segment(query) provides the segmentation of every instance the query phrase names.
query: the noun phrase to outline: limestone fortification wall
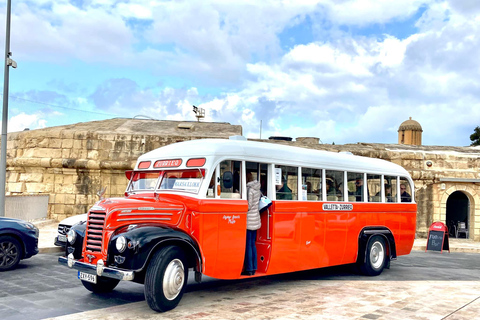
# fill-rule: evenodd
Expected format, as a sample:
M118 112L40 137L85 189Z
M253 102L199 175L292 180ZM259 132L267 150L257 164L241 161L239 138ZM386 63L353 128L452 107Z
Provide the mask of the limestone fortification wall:
M83 213L98 200L97 191L107 186L105 197L123 196L127 183L124 172L133 168L138 157L146 152L168 144L185 140L207 138L228 138L229 136L242 134L242 128L228 123L206 123L123 119L113 119L103 121L91 122L59 127L13 133L8 135L7 174L7 194L49 194L48 217L57 220L76 214ZM417 224L417 236L426 236L429 226L435 221L446 221L446 204L449 195L456 191L461 191L468 197L470 205L469 224L471 238L480 242L480 149L472 147L414 146L405 145L364 143L341 145L318 144L318 139L305 137L292 142L284 141L261 140L271 142L336 152L347 151L357 155L383 159L401 165L411 174L415 184L416 201L418 205Z
M410 173L415 184L415 198L418 205L417 220L417 235L423 237L427 235L429 226L434 222L439 221L446 223L446 203L449 195L456 191L461 191L468 197L470 205L469 224L471 238L480 242L480 147L413 146L392 144L376 144L364 143L340 145L313 144L294 142L277 141L274 143L280 143L336 152L349 151L356 155L382 159L395 163L403 167Z
M133 169L138 157L147 152L165 145L185 140L207 138L227 138L232 135L242 135L242 128L228 123L209 123L166 121L121 119L112 119L103 121L83 123L75 125L12 133L8 135L7 150L7 182L6 191L7 195L24 194L49 194L48 218L61 220L69 216L86 212L98 199L97 192L106 186L106 197L123 196L128 181L125 176L125 171Z

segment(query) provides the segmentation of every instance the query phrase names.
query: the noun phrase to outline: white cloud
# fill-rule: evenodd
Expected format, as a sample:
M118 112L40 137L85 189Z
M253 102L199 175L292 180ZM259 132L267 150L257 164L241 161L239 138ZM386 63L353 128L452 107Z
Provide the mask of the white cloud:
M43 119L43 115L38 113L36 114L27 114L23 112L10 118L7 127L8 132L13 132L22 131L26 129L30 130L44 128L46 127L47 121Z

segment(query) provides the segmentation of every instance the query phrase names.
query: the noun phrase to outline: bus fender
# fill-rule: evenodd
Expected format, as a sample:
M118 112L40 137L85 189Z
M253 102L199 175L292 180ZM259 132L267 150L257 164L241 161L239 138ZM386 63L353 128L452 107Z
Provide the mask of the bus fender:
M138 273L144 271L153 253L160 248L169 245L175 245L183 249L188 259L188 268L193 267L196 272L196 279L200 278L198 273L202 271L202 262L200 249L196 241L188 234L180 230L167 225L155 224L141 224L137 225L132 225L123 227L117 230L111 238L109 243L107 260L109 265L124 269L133 270ZM117 239L122 236L125 237L126 248L120 253L117 247Z
M395 240L392 231L386 227L366 227L362 229L359 235L358 244L358 252L357 263L366 263L367 248L367 244L369 239L373 236L377 235L381 236L385 239L387 247L388 253L387 269L391 260L397 260Z

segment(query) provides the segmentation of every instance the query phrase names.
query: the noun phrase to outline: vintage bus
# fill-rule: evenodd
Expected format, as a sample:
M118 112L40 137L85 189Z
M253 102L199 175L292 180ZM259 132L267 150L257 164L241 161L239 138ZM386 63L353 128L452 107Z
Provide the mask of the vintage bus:
M87 289L94 292L112 291L121 279L144 283L146 300L153 310L166 311L176 307L184 293L189 269L193 269L196 281L201 281L202 275L222 279L238 279L248 277L241 274L245 259L247 202L246 175L251 175L260 182L262 193L272 200L271 208L261 214L261 228L256 232L257 266L256 277L347 264L357 264L362 272L371 276L379 275L397 256L410 254L415 236L417 207L415 202L413 181L405 169L391 162L343 153L322 151L271 143L248 141L241 136L229 139L209 139L188 141L172 144L149 152L139 158L134 170L126 173L129 183L123 198L102 199L89 210L86 224L75 226L69 231L65 257L59 257L59 263L78 270L78 277Z

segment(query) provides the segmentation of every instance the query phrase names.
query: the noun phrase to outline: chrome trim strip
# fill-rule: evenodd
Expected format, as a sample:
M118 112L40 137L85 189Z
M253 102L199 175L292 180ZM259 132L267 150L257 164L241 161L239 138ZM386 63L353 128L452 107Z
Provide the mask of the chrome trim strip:
M154 216L152 215L157 216L159 215L164 216L173 216L173 213L121 213L117 215L120 216L137 216L141 215L143 216L145 215Z
M156 220L167 221L171 221L171 218L139 218L141 219L137 218L131 218L127 219L117 219L117 221L130 221L147 220Z
M365 230L364 233L367 234L371 234L380 233L385 234L392 233L388 230L378 229L376 230Z
M94 275L97 275L97 266L81 262L74 260L73 256L68 258L66 257L58 257L58 263L80 271ZM103 267L102 276L125 281L130 281L134 279L135 271L126 271L108 267Z
M151 212L152 211L172 211L176 210L180 211L183 210L183 207L176 206L178 207L164 208L152 208ZM128 210L142 210L141 207L134 208L130 207L132 208L117 208L113 210L112 210L108 213L111 214L117 211Z

